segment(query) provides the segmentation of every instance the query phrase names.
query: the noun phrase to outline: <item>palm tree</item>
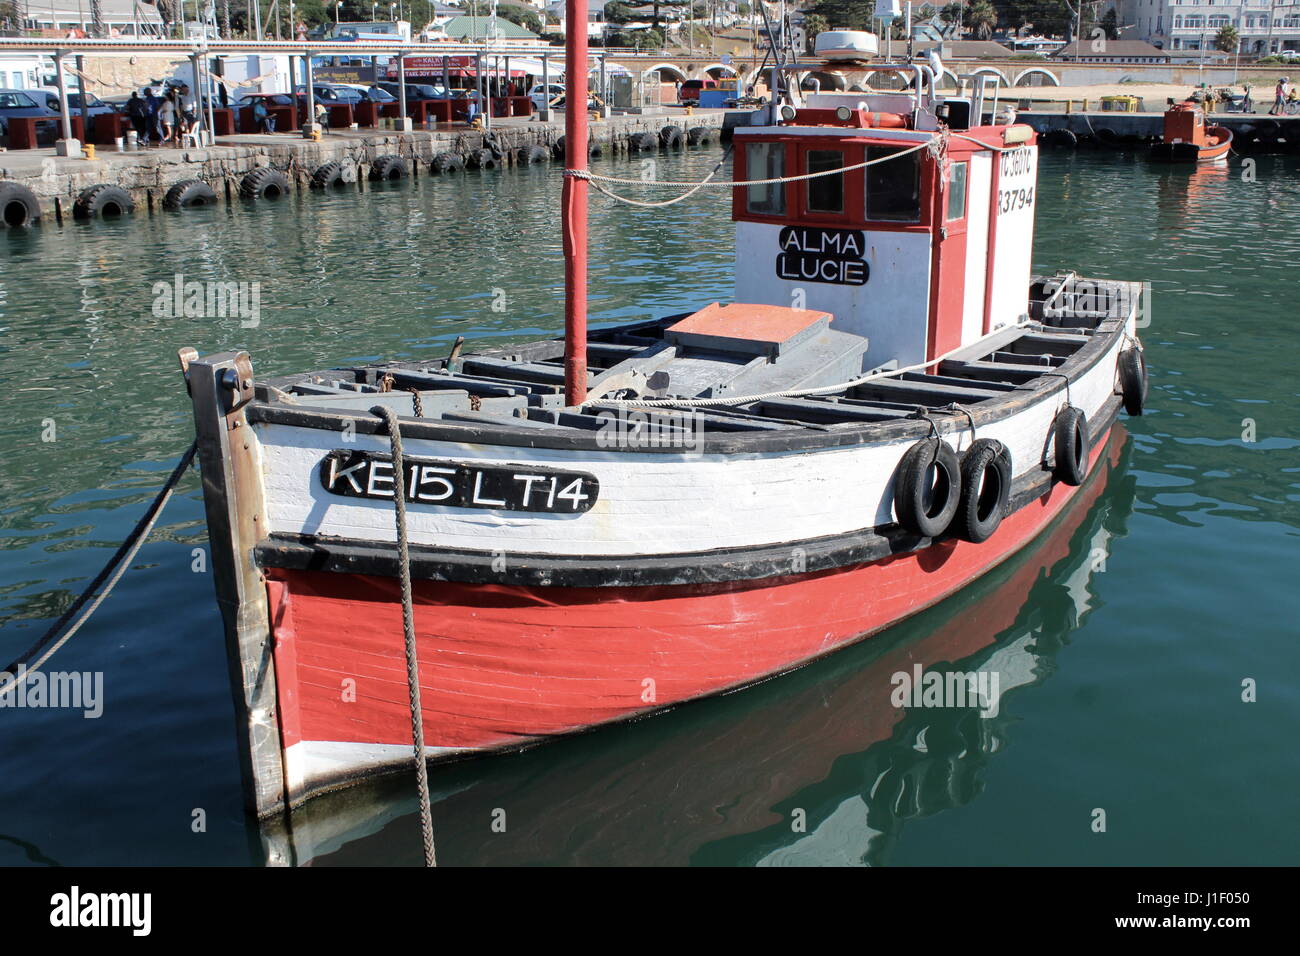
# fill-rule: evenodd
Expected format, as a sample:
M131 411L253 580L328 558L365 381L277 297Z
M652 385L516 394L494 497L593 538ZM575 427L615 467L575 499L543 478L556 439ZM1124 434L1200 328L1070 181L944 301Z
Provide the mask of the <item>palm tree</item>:
M977 37L982 40L990 39L997 20L997 13L990 0L977 0L971 5L968 19L968 23L974 30Z
M1240 36L1236 28L1230 25L1226 25L1218 31L1215 40L1215 46L1221 51L1230 53L1235 51L1240 41Z

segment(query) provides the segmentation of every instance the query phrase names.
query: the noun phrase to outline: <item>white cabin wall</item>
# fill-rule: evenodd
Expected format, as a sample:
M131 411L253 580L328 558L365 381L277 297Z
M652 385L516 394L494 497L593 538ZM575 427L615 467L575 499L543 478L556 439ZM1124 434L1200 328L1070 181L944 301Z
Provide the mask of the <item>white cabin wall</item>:
M995 253L991 279L993 284L990 311L990 330L1016 323L1027 310L1032 261L1038 151L1036 146L1026 146L999 154L997 217L994 231Z
M988 275L988 241L993 162L990 154L972 154L969 169L967 211L966 279L964 293L961 345L970 344L983 335Z
M819 310L833 314L832 328L868 337L870 343L864 367L875 367L896 358L900 366L925 361L928 330L928 308L931 267L931 241L929 233L864 230L865 249L863 258L870 268L867 280L862 286L782 279L777 272L777 260L782 251L780 244L781 225L740 221L736 223L736 268L735 301Z

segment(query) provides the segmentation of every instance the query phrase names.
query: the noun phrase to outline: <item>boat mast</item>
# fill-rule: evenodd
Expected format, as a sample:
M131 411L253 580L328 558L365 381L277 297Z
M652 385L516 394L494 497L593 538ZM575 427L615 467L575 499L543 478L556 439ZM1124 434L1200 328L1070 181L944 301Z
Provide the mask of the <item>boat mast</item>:
M563 242L565 261L565 402L570 407L582 404L587 396L587 265L588 181L573 174L586 171L588 165L587 90L587 0L566 0L565 159L566 166L562 196Z

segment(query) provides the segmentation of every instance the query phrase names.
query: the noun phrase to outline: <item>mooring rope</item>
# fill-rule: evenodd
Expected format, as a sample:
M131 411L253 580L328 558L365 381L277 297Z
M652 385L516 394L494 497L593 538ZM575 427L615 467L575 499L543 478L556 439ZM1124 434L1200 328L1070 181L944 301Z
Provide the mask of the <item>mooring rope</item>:
M394 502L406 661L410 711L425 863L426 867L436 867L436 862L425 749L424 730L413 614L413 598L410 571L408 533L406 521L404 464L399 422L395 410L378 404L369 410L384 420L388 429L395 481Z
M914 146L894 152L888 155L856 164L800 175L741 181L711 181L708 177L704 180L691 182L629 179L605 176L586 170L564 169L564 175L590 181L594 185L601 183L620 185L699 189L704 186L727 188L778 184L802 181L851 171L894 160L921 150L930 148L940 141L941 137L937 135Z
M153 528L162 510L196 454L197 442L190 445L147 510L108 562L87 587L50 628L25 652L0 672L0 676L7 676L8 680L0 689L1 697L18 686L63 647L98 608L117 584ZM90 599L96 595L83 614L77 615ZM75 616L75 620L64 633L64 628ZM107 584L97 595L96 591L108 580Z

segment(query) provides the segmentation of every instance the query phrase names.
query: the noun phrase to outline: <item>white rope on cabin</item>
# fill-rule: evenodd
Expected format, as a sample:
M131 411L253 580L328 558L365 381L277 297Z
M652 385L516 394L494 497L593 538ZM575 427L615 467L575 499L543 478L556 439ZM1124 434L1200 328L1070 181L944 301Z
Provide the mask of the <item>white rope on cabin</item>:
M727 396L691 399L588 399L580 407L591 405L606 405L652 407L696 407L701 408L734 405L780 398L789 398L825 394L848 390L871 381L912 372L920 371L943 362L960 352L967 351L987 340L1005 333L1010 329L1020 328L1035 324L1032 320L1025 319L1013 324L1008 324L990 332L974 341L958 347L928 361L901 368L873 372L847 382L833 385L777 391L741 396Z

